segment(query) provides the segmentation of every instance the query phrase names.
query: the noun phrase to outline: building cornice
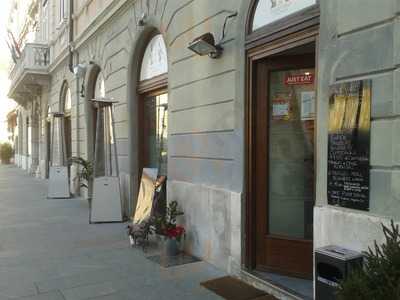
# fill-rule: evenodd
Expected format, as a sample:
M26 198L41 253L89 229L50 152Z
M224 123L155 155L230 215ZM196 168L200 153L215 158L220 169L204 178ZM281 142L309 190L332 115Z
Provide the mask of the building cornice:
M75 49L77 49L101 28L109 22L114 16L127 7L138 0L120 0L118 1L112 1L109 6L104 9L85 29L75 40L74 38L74 43Z
M87 25L85 29L79 36L75 38L72 45L73 49L78 49L92 36L108 23L116 15L127 7L132 4L138 0L121 0L117 1L113 1L97 16L94 19L91 23ZM53 72L69 55L68 46L65 46L64 48L56 58L52 62L49 67L49 73ZM75 18L86 6L92 2L92 0L88 0L84 5L74 17Z

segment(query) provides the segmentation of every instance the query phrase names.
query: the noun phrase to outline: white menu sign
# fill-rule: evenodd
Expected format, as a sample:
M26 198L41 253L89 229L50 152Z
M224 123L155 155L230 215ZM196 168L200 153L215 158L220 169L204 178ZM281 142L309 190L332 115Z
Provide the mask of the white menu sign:
M259 0L254 16L253 20L252 29L253 31L273 22L306 8L316 4L317 0Z
M314 120L315 118L315 93L316 92L312 91L301 92L301 119L302 121L309 120Z

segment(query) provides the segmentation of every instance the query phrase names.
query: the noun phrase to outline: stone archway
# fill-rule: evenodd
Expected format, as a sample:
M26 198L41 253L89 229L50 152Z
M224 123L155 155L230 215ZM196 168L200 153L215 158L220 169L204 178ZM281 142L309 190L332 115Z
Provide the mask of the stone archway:
M85 81L85 100L84 104L86 120L86 159L89 161L93 161L94 157L94 144L96 128L95 124L96 110L92 104L91 100L95 97L96 85L97 79L101 71L101 67L96 64L89 64L86 72Z
M71 92L70 87L67 81L64 81L61 88L60 97L60 112L64 112L63 129L62 127L63 132L60 136L64 138L61 142L61 146L63 150L63 157L61 157L62 165L66 165L68 160L72 155L72 96Z
M134 211L135 205L135 200L139 187L139 183L140 153L139 143L140 137L140 117L139 115L140 107L139 103L141 98L138 92L141 73L141 65L147 47L152 38L156 35L161 33L156 26L146 25L133 43L128 69L128 87L127 91L128 107L128 140L129 162L129 188L130 194L128 206L128 213L130 214ZM166 38L163 36L164 42Z

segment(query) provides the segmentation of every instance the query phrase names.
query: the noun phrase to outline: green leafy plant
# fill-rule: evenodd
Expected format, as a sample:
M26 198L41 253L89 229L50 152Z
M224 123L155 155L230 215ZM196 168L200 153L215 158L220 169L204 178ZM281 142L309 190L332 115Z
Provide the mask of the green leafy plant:
M390 228L382 224L383 232L385 236L385 243L379 246L375 240L373 249L369 248L365 255L365 266L352 272L349 277L340 283L338 294L338 300L362 300L366 299L373 300L396 300L400 299L400 237L399 226L392 221Z
M168 204L165 215L156 216L151 220L152 225L152 229L151 233L156 233L165 236L169 238L174 238L179 241L185 232L184 228L181 226L177 226L176 222L178 216L184 215L183 211L179 210L177 201L172 201Z
M92 163L80 157L71 157L68 162L71 166L71 164L76 164L79 166L78 171L78 177L80 181L80 187L83 187L88 189L93 179L93 171L94 171Z
M13 149L11 145L12 144L7 143L4 143L0 144L0 159L3 163L8 164L9 164L11 159L13 156Z

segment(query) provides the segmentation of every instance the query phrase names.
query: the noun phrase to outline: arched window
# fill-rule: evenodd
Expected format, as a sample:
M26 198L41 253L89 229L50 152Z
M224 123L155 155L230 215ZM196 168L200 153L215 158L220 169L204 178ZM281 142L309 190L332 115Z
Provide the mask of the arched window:
M69 87L67 87L65 88L64 103L64 111L65 115L69 115L71 114L72 104L71 93Z
M47 118L50 119L51 118L52 110L51 105L48 105L47 108Z
M140 106L140 114L142 117L141 131L140 129L141 137L140 161L141 168L157 168L159 176L167 176L168 128L168 107L167 78L168 67L167 52L164 40L161 34L156 34L150 40L147 46L142 59L140 72L139 93L141 97Z
M103 75L102 72L99 72L99 73L96 80L94 95L94 98L103 98L106 96L105 87L105 80Z
M253 13L252 19L250 23L251 31L254 31L287 17L312 6L317 4L317 0L258 0L257 4Z
M163 38L161 34L157 34L150 40L145 51L142 62L140 76L140 81L148 80L157 76L168 73L167 50Z

